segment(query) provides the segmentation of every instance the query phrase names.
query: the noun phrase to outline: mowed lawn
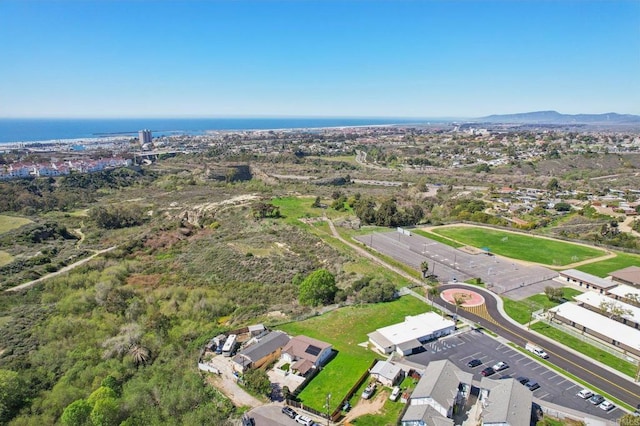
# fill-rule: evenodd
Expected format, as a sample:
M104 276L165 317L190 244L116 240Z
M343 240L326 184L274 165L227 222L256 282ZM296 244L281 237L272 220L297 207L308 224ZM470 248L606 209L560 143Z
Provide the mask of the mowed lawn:
M522 234L477 227L457 226L432 229L433 232L471 246L479 248L488 248L493 253L507 257L552 266L561 266L605 255L604 251L599 249L545 238L540 238Z
M15 229L32 222L32 221L26 218L4 215L0 215L0 234L7 232L13 229Z
M575 269L594 275L601 277L607 277L611 272L631 266L640 266L640 255L629 254L615 251L616 257L600 261L579 266Z
M367 334L378 328L404 321L406 315L415 315L429 311L430 306L410 296L405 296L393 302L345 307L304 321L284 325L276 327L292 335L306 335L330 343L338 353L298 396L304 404L324 412L327 394L332 393L331 410L335 409L342 399L363 373L365 373L374 358L383 359L384 357L357 345L368 340Z

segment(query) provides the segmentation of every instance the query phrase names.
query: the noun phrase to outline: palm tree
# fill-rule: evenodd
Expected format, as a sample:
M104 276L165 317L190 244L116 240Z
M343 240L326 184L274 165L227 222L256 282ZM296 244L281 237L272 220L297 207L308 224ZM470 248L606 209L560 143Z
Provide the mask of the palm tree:
M135 344L130 347L129 352L134 362L137 366L146 364L149 360L150 356L150 350L145 347L139 344Z
M437 283L429 287L427 291L428 298L433 306L434 306L434 300L436 296L440 293L440 289L438 284Z
M454 298L454 303L456 308L455 315L455 319L457 322L458 312L458 308L463 305L466 300L466 296L465 298L464 295L455 295Z
M428 266L429 266L427 261L423 261L420 266L423 278L425 278L427 274L428 270Z

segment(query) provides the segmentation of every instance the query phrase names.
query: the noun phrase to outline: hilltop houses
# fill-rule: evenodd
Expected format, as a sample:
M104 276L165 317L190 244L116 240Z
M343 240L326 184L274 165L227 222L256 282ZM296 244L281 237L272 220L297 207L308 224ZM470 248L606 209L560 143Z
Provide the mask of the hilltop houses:
M42 163L24 163L22 162L4 165L0 169L0 180L4 180L35 177L55 177L68 175L73 172L82 173L91 173L114 168L132 166L132 160L119 157L103 158L95 160L76 160Z

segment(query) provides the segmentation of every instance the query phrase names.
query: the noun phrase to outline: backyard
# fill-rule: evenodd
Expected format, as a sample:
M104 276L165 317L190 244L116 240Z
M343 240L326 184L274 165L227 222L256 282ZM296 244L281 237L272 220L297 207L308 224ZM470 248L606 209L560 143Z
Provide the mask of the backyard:
M374 358L384 358L359 345L368 341L367 334L378 328L404 321L405 316L423 313L431 309L428 305L412 297L405 296L392 302L345 307L304 321L283 325L278 328L292 335L303 334L332 344L338 354L310 383L298 396L305 404L323 412L327 394L332 394L332 410L334 410L353 385L367 369Z
M489 250L493 253L515 259L558 267L569 264L599 257L607 254L602 250L591 247L517 233L472 226L449 226L438 228L432 228L431 232L451 239L464 244Z

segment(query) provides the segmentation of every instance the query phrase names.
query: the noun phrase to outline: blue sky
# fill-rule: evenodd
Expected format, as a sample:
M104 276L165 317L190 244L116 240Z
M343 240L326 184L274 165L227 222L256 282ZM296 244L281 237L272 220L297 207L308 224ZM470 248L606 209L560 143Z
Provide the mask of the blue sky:
M640 114L640 1L517 0L505 1L456 0L438 1L242 1L181 1L1 0L0 5L0 117L361 116L396 117L474 117L497 113L510 113L552 109L567 113L591 113L614 112Z

